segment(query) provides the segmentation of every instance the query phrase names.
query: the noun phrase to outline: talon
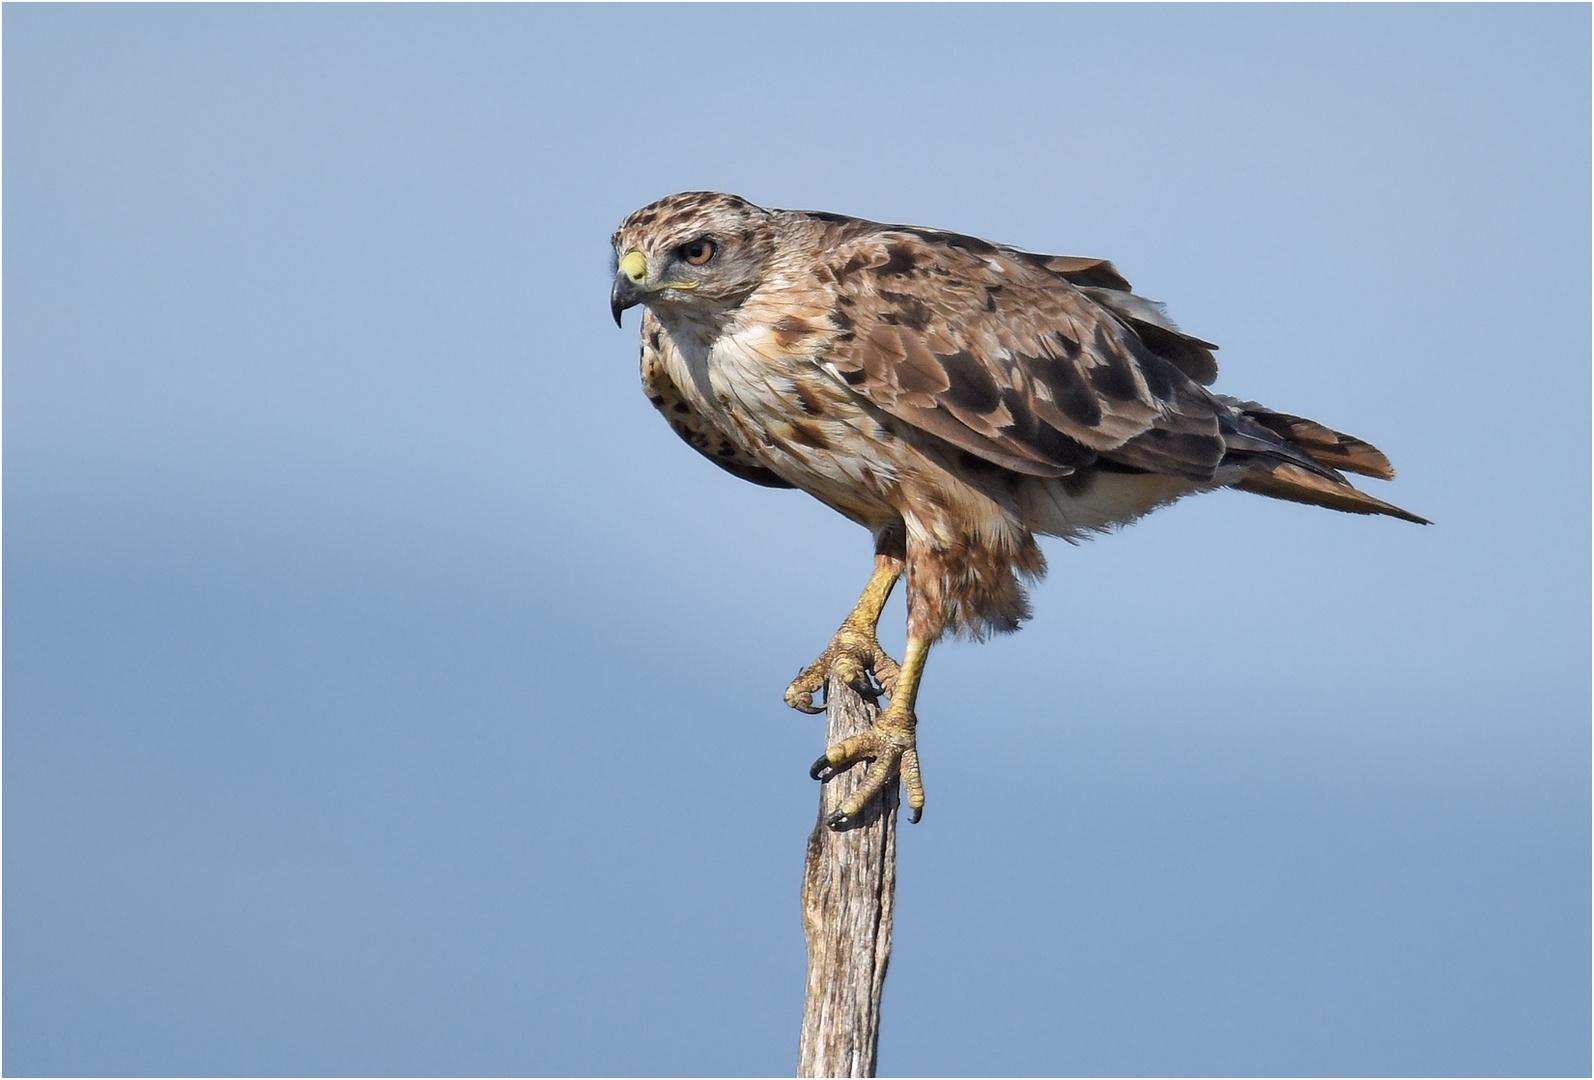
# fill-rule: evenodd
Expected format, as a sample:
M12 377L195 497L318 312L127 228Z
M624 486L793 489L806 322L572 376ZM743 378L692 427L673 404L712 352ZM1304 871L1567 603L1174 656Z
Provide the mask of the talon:
M898 665L878 646L872 630L861 630L845 624L833 638L823 653L788 686L784 698L789 707L814 715L825 710L813 702L818 693L827 703L830 677L835 676L871 703L892 692L898 673Z
M910 824L917 824L920 820L922 816L922 807L915 806L910 808L909 820Z
M914 735L916 720L905 696L895 700L870 728L829 747L824 756L815 762L810 772L812 778L825 782L863 760L873 761L866 776L846 797L841 807L825 818L826 822L833 829L858 818L864 808L889 788L895 790L899 782L906 793L904 800L910 808L910 822L918 822L925 799Z
M815 695L823 693L828 701L828 686L832 677L849 686L861 696L872 702L893 691L900 671L899 666L879 645L875 627L879 612L898 573L889 568L877 572L859 605L836 632L818 658L802 670L783 695L788 705L806 713L814 714L824 710L814 704Z
M877 552L876 570L857 605L813 664L803 669L784 694L788 704L810 714L822 711L813 705L815 695L822 692L828 704L832 680L874 703L884 696L892 699L870 728L829 747L810 769L810 778L825 784L860 761L873 762L863 778L850 793L836 792L846 800L823 819L828 828L839 829L859 821L865 807L900 784L910 811L910 822L919 822L925 799L914 735L917 722L913 708L931 639L916 633L912 620L901 666L881 649L876 632L880 612L903 568L901 558Z
M811 715L818 714L825 711L823 706L816 706L813 701L813 689L805 686L808 670L799 673L798 677L787 689L784 696L785 701L790 707Z
M861 673L856 679L848 681L848 685L860 696L871 702L876 701L884 694L884 690L874 685L870 680L867 673Z

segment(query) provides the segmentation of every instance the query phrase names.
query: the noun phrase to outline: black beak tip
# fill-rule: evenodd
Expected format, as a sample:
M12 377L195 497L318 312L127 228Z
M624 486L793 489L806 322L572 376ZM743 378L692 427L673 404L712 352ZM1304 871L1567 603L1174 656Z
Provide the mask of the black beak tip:
M611 288L610 305L611 313L617 327L622 327L622 313L637 302L638 298L630 282L620 276Z

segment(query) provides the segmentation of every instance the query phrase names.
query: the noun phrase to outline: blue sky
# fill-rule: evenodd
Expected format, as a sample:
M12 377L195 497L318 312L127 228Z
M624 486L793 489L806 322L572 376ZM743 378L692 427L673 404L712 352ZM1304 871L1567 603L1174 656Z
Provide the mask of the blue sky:
M823 726L781 704L781 690L845 615L870 568L867 536L808 498L734 482L677 442L637 390L635 328L608 321L609 233L630 210L677 189L729 189L757 202L946 227L1045 252L1106 256L1188 330L1221 344L1218 390L1316 418L1379 444L1401 473L1374 491L1436 521L1427 529L1218 492L1076 549L1054 542L1034 621L1015 637L937 649L918 705L930 806L901 842L897 929L880 1046L881 1074L1580 1074L1590 1069L1590 15L1588 7L807 7L7 6L4 12L5 1070L21 1074L786 1074L794 1068L805 960L796 894ZM886 614L887 647L900 645L900 600Z

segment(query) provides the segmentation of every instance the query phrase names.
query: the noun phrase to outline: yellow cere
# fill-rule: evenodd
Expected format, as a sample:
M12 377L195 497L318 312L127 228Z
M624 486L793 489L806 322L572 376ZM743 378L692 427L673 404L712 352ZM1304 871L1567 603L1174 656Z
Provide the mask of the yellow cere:
M621 260L618 266L618 271L624 274L633 282L639 284L645 279L647 270L645 256L638 250L630 250Z

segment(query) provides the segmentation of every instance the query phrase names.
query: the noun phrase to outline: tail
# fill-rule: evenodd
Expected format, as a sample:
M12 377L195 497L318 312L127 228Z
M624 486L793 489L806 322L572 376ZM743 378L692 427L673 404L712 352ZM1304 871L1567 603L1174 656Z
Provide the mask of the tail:
M1258 404L1225 397L1220 399L1237 413L1232 433L1225 424L1223 433L1229 448L1223 465L1238 468L1241 474L1229 486L1262 495L1354 513L1386 515L1419 524L1431 524L1428 520L1357 490L1342 474L1339 469L1388 481L1396 473L1385 455L1368 443L1304 418L1270 410Z

